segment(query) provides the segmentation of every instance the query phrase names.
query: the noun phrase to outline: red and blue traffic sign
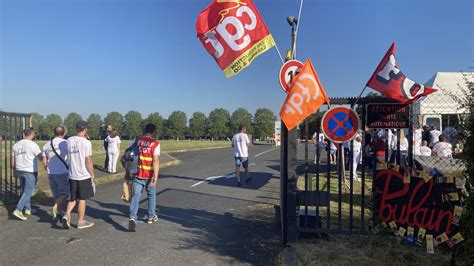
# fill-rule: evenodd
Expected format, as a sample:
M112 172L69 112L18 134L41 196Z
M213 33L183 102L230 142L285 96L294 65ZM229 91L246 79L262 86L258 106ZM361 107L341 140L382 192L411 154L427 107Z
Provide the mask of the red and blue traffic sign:
M322 119L322 130L325 136L330 140L336 143L342 143L350 140L355 137L359 129L359 118L356 112L348 107L340 106L329 109L324 115Z

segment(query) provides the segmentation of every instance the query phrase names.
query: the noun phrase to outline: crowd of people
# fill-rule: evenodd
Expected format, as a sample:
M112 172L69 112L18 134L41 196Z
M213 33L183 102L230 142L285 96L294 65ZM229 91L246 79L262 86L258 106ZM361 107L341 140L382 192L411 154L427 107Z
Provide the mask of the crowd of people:
M409 136L408 129L374 129L370 130L366 128L364 132L359 130L353 139L352 145L349 141L339 144L330 141L321 133L315 132L312 139L315 144L316 150L314 161L315 164L321 164L321 151L326 150L329 154L329 164L336 164L337 158L337 149L344 149L345 165L349 169L349 151L352 150L352 170L355 181L361 181L357 174L357 168L361 161L362 152L365 156L365 161L370 170L373 168L375 162L388 162L392 164L398 164L403 168L408 164L407 160L409 153L409 138L412 137L411 141L413 145L412 150L414 156L425 156L452 157L454 153L462 153L462 142L455 124L451 126L446 128L442 132L433 125L425 125L418 128L414 125ZM365 134L365 146L362 148L363 132ZM421 125L420 118L418 124Z
M85 219L87 200L95 196L95 177L92 156L92 145L88 138L88 122L80 121L75 124L76 134L66 139L67 130L63 125L59 125L54 128L54 137L44 145L42 151L35 141L36 133L33 128L28 128L23 131L23 139L17 142L13 147L12 169L15 177L19 178L21 187L21 196L12 215L23 221L32 213L31 198L35 190L38 177L38 164L41 163L47 172L50 187L55 201L49 212L53 222L61 221L65 229L71 229L71 213L77 207L78 218L76 228L81 229L92 227L94 223ZM149 123L144 128L144 135L138 137L133 141L139 151L136 155L139 161L136 173L126 175L133 187L132 197L130 201L129 226L129 231L135 231L139 202L142 191L146 189L148 196L148 223L155 223L158 219L156 212L156 192L155 187L158 179L159 167L160 143L153 137L156 131L156 125ZM106 154L106 168L109 173L115 173L120 150L120 138L115 130L109 125L104 139Z
M58 125L53 129L54 137L44 145L42 149L34 142L36 135L34 128L26 128L23 133L23 139L17 142L13 147L12 169L15 177L19 178L21 187L21 196L12 215L21 220L27 220L27 216L32 215L31 198L35 190L38 177L38 164L41 163L48 175L49 184L55 201L49 212L53 223L60 221L64 229L71 229L71 213L77 206L77 229L83 229L91 227L95 224L85 219L87 200L95 196L95 181L94 166L92 158L92 145L88 137L88 122L80 121L75 124L76 134L66 138L67 130L63 125ZM146 219L147 223L151 224L159 221L156 212L156 186L158 179L160 164L160 142L155 139L156 128L155 124L150 123L143 126L144 134L135 138L122 157L125 170L125 179L130 188L131 198L127 199L130 203L128 230L134 232L136 228L141 194L146 191L148 202L148 215ZM251 142L244 127L240 125L238 133L233 136L232 143L237 185L241 187L240 170L241 165L245 171L245 183L250 183L252 178L249 174L249 157L248 150ZM120 154L120 145L121 141L116 130L108 124L103 136L106 155L104 167L109 173L117 173L117 164Z

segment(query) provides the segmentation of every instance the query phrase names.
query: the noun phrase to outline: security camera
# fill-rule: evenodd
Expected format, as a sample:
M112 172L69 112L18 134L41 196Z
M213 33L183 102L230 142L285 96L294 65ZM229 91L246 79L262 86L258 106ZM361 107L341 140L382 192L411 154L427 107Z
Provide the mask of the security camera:
M297 25L298 21L298 19L297 18L293 16L289 16L288 18L287 16L287 22L288 22L290 26L294 26Z

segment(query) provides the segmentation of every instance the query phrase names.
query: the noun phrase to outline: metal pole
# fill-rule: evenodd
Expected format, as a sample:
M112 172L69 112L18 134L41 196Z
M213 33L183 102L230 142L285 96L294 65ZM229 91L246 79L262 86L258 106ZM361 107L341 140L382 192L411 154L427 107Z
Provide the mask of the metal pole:
M280 200L281 209L282 239L283 246L289 244L287 243L295 242L297 238L297 218L296 211L297 207L296 203L297 199L297 186L296 167L297 159L296 155L297 143L297 128L289 131L282 122L282 135L281 158L280 177L281 175L280 186L281 195ZM296 37L294 24L292 24L292 33L291 31L292 41L291 47L294 48L295 42L295 37ZM289 59L295 59L294 54L291 54Z

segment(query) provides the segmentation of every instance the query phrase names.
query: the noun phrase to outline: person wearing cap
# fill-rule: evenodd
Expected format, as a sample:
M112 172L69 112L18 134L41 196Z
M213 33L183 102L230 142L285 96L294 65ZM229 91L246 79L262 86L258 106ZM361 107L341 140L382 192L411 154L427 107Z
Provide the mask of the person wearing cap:
M12 166L15 172L14 173L15 177L20 179L21 189L22 193L16 208L12 214L20 220L27 220L26 215L31 215L31 199L37 182L38 172L38 159L42 161L42 153L38 145L33 141L36 135L34 128L28 128L23 131L24 138L13 145L13 158Z
M70 196L66 212L62 219L62 224L65 229L71 229L71 213L77 204L78 206L77 211L78 213L77 228L82 229L90 227L95 224L84 219L86 208L86 200L94 196L95 192L93 163L92 158L92 147L91 142L87 139L88 131L88 123L82 120L76 123L76 135L67 139L68 151L68 156L70 161L69 166L69 172Z

